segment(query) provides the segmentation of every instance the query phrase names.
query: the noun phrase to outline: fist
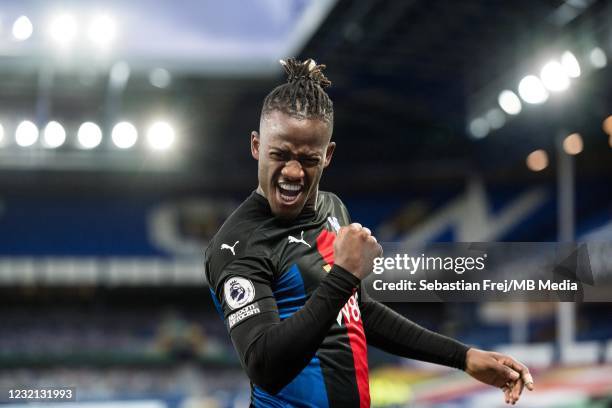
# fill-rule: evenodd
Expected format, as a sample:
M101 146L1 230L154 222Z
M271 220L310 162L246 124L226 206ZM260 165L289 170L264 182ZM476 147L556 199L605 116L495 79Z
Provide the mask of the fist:
M334 243L334 258L336 264L348 271L361 280L370 274L373 268L374 258L382 256L382 248L368 228L362 227L359 223L354 223L340 229Z

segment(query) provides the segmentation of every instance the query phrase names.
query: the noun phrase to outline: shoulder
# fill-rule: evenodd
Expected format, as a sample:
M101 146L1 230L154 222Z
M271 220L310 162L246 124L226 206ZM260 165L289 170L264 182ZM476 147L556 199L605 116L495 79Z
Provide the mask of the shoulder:
M335 193L327 191L319 191L320 198L327 201L341 202L340 198Z
M322 207L323 206L323 210L342 220L343 225L350 223L350 216L347 208L341 199L335 193L324 191L320 191L319 193Z
M205 268L208 281L213 287L223 279L223 271L227 269L228 265L246 261L252 269L257 265L251 265L253 258L258 263L267 262L272 255L272 251L267 246L261 231L271 220L269 214L257 196L252 195L248 198L226 220L210 242L205 252ZM266 263L266 269L270 264Z
M208 274L210 270L222 269L227 264L246 255L250 246L251 237L261 224L265 216L259 209L251 196L240 205L226 220L218 231L211 240L205 251L205 260Z

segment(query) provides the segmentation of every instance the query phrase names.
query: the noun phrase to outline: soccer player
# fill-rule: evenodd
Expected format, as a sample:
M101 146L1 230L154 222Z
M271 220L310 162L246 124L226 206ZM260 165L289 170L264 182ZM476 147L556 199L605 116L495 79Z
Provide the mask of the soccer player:
M526 367L508 356L476 349L423 328L360 292L360 283L372 270L374 258L382 255L382 249L368 228L351 222L347 209L336 195L317 189L323 170L330 164L336 145L331 139L333 126L333 104L324 89L331 84L322 71L325 65L317 65L310 59L303 62L291 59L282 62L288 75L288 82L273 89L264 100L259 130L251 133L251 154L258 162L258 187L226 221L210 243L206 252L206 272L213 300L226 325L241 362L252 383L251 405L257 407L370 407L368 377L367 344L397 355L461 369L480 381L504 389L506 403L516 403L525 385L532 390L533 381Z

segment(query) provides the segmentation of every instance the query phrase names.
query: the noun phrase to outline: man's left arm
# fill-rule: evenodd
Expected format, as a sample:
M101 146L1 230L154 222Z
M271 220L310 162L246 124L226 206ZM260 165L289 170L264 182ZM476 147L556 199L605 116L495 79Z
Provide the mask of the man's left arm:
M504 392L506 402L514 404L519 398L525 386L532 391L534 386L533 379L527 367L511 357L497 353L472 348L462 343L424 328L401 315L384 305L368 297L365 290L360 290L360 307L366 339L368 344L387 352L400 356L461 369L479 381L501 388ZM340 204L342 214L348 226L352 221L348 209L337 196L334 196Z
M360 303L360 307L363 320L363 324L368 344L387 352L403 357L419 360L465 370L466 366L466 355L470 347L450 338L431 331L413 322L379 302L366 298Z
M384 305L371 299L362 291L363 296L360 305L366 339L369 344L382 350L399 356L457 368L463 370L476 379L487 384L501 388L504 392L506 402L514 404L519 398L524 386L531 390L533 389L533 380L526 366L508 356L498 353L485 351L472 348L462 343L424 328L401 315Z

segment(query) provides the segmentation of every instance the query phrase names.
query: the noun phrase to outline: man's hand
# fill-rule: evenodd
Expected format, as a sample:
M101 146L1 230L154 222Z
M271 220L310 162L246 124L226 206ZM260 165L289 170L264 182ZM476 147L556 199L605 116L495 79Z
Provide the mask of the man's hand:
M474 378L486 384L501 388L504 392L506 403L516 404L525 386L531 391L534 389L534 384L531 374L526 366L509 356L494 352L485 351L472 348L468 350L466 357L466 367L465 371Z
M374 258L382 256L382 248L377 242L374 236L371 235L371 231L357 223L353 223L346 227L342 227L339 231L334 243L334 255L335 263L348 271L361 280L372 272Z

